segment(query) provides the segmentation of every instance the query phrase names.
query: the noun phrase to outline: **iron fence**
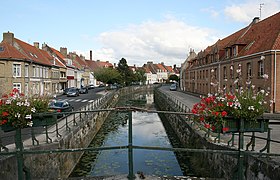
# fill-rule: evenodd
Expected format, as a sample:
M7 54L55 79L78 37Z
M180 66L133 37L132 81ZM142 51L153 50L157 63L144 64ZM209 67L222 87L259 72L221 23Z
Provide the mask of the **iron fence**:
M11 137L15 135L15 144L8 147L4 145L0 142L1 148L0 156L4 156L13 155L17 157L18 173L18 179L30 179L30 173L26 167L24 166L23 155L42 154L65 153L92 151L99 151L119 149L128 149L128 163L129 161L128 179L134 179L133 158L133 150L136 149L157 150L168 151L202 153L221 153L235 156L238 160L238 179L243 179L244 175L242 174L244 169L243 165L244 157L248 155L271 157L279 157L280 154L270 152L270 142L279 143L279 141L270 139L270 129L267 138L259 137L254 135L250 137L252 141L246 145L246 150L243 149L243 139L244 133L240 131L237 135L239 136L239 142L237 150L224 150L202 149L174 148L143 146L136 146L133 144L132 131L132 112L137 111L149 113L154 113L173 114L186 117L185 119L192 125L194 125L200 129L204 129L203 128L190 119L194 115L190 113L190 109L181 102L175 100L170 101L178 111L164 111L150 110L134 107L119 107L104 109L97 109L102 101L104 101L113 95L110 94L84 107L78 111L68 112L62 113L66 116L51 127L46 126L42 129L44 130L39 133L32 128L28 129L31 133L31 137L25 138L25 135L22 129L17 129ZM107 111L106 112L116 111L122 113L129 113L128 132L128 144L124 146L116 146L93 148L88 148L62 149L40 150L31 150L25 147L29 145L36 146L42 144L39 140L45 139L44 143L52 143L54 139L61 137L66 132L71 132L73 128L87 119L92 119L96 113ZM256 152L253 145L255 139L260 138L267 141L265 150L263 150ZM227 144L230 146L234 146L232 140ZM211 132L205 131L206 137ZM253 146L250 152L248 149L249 146ZM5 138L5 134L1 138L1 140ZM232 134L233 138L236 134ZM220 138L219 133L217 138ZM170 98L169 96L164 98Z

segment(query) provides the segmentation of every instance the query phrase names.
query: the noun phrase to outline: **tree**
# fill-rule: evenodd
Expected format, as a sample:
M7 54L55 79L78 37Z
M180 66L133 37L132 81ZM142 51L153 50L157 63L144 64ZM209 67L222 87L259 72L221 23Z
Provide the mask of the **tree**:
M134 77L133 81L136 82L142 82L144 84L146 80L145 71L146 70L140 69L136 69L136 72L134 73Z
M179 79L177 75L173 74L169 76L169 81L174 81L178 82Z
M109 68L101 68L97 69L94 73L94 77L97 78L95 79L102 82L106 84L108 84L119 83L121 78L121 76L119 72L115 69Z
M133 73L131 69L130 71L128 64L127 66L127 62L126 59L123 58L119 61L117 69L120 74L122 79L122 83L126 85L130 85L132 83L133 79Z

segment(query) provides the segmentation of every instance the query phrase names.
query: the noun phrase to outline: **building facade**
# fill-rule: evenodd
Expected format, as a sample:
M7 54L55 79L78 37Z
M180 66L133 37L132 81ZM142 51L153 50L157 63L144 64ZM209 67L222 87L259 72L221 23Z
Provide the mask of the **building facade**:
M184 87L186 91L203 95L216 92L220 89L224 89L229 92L234 92L237 87L241 87L246 88L246 82L249 82L254 85L257 90L265 89L270 92L266 100L271 102L270 111L273 112L280 112L280 29L280 12L270 17L261 21L257 17L246 27L218 41L214 44L208 47L203 51L199 52L196 56L188 60L188 64L185 69ZM242 75L238 84L234 84L237 77L237 70L241 70ZM263 78L268 75L268 79Z

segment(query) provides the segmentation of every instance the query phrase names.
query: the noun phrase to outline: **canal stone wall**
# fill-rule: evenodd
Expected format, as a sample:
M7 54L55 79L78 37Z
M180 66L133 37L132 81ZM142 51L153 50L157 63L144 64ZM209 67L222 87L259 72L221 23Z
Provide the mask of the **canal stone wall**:
M31 179L65 179L69 176L84 152L44 153L43 150L66 149L86 148L95 136L103 124L110 112L108 111L103 111L84 114L86 113L76 115L72 114L67 117L71 121L74 117L78 121L77 124L70 124L69 122L70 129L60 133L61 137L57 138L55 141L34 146L24 146L25 150L33 151L34 153L24 155L24 161L25 169L27 173L26 177L30 176ZM136 92L149 90L156 87L152 85L150 86L133 86L121 89L117 91L112 91L108 92L107 97L102 103L98 103L98 107L90 107L90 105L86 108L82 108L79 110L105 109L114 107L119 100L120 96L130 94ZM18 179L17 158L11 155L12 156L1 156L0 161L0 179L5 180ZM39 153L40 150L43 153Z
M94 137L101 127L110 112L108 111L104 111L100 112L96 112L85 114L72 114L67 117L69 121L73 119L73 116L76 116L77 125L68 123L70 129L60 132L61 137L56 140L56 141L39 145L37 146L26 147L24 148L35 152L31 154L24 155L24 164L27 170L30 174L31 179L63 179L67 178L79 160L83 153L84 152L76 152L54 153L38 153L38 151L61 149L67 149L84 148L88 146ZM15 157L9 157L13 159L13 161L10 159L1 162L2 175L0 179L17 179L17 170L16 165L17 165ZM119 96L118 94L113 94L107 96L105 100L96 107L94 108L104 109L109 108L114 106L118 100ZM81 111L85 109L82 107ZM2 167L6 168L4 171Z
M214 150L237 151L237 149L227 146L227 144L219 143L215 143L212 138L212 141L205 137L205 131L198 128L195 124L188 120L188 116L184 115L172 114L167 114L161 113L164 123L168 123L170 125L185 148L196 149L210 149ZM195 173L203 177L209 177L231 179L238 179L237 174L238 166L237 168L238 161L236 155L232 155L220 153L210 153L204 152L200 153L191 153L190 161L196 172ZM256 180L271 179L280 179L280 171L279 166L269 161L269 158L258 158L251 156L245 156L245 160L244 171L245 176L244 179L252 179ZM155 104L159 110L164 111L178 111L182 112L181 106L178 106L162 92L159 90L155 90L154 95Z

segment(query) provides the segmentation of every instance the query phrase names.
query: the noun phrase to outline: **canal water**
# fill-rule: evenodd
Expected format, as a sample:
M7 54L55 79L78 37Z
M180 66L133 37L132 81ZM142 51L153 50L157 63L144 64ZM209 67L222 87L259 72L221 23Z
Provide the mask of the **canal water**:
M121 150L108 150L97 152L85 152L84 154L70 176L71 177L96 176L104 176L128 174L128 149L123 149ZM179 176L184 174L188 168L188 165L179 163L174 152L168 151L133 149L133 160L134 172L143 172L144 174L160 176L166 175L169 176ZM173 136L172 138L172 133L167 134L163 124L158 114L135 111L132 113L133 135L133 145L148 146L173 147L173 145L179 144ZM112 112L109 116L96 136L91 143L89 147L128 146L128 114L123 112ZM147 109L151 109L155 110L153 99L153 92L145 92L145 93L136 94L124 97L119 102L117 106L135 106ZM170 138L173 142L171 143Z

